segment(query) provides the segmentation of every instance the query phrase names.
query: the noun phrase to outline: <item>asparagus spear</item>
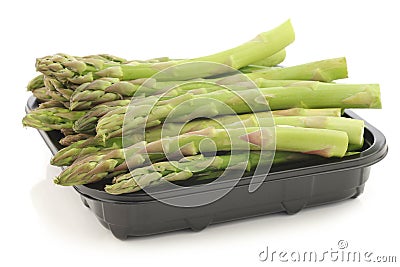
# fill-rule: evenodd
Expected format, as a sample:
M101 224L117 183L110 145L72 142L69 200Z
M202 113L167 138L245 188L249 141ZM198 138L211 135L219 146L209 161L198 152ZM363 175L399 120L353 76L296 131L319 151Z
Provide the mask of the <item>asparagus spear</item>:
M49 92L51 91L55 91L55 88L51 85L49 88L49 83L46 78L42 73L34 78L29 82L27 86L27 90L32 92L33 95L39 100L44 102L54 100L54 101L58 101L61 103L65 103L69 100L67 98L63 96L60 92Z
M87 139L92 137L92 136L87 134L83 134L79 133L80 134L70 134L66 136L59 141L60 144L67 147L68 146L70 146L75 143L83 140L87 140Z
M338 58L330 59L314 62L304 64L295 66L282 68L274 68L263 71L246 74L250 79L254 80L258 78L271 79L276 79L277 75L279 78L277 79L288 80L310 80L326 82L330 82L337 79L347 78L347 67L346 60L343 56L342 58Z
M294 33L290 21L286 21L285 23L270 31L259 34L255 39L234 48L218 53L211 55L190 60L182 60L157 63L121 64L117 64L110 62L90 60L81 60L67 55L59 54L54 56L46 57L37 60L36 65L37 70L64 83L69 82L80 84L102 77L109 77L118 78L122 80L130 80L150 77L161 70L182 63L204 61L225 64L235 69L239 69L252 63L273 55L281 50L294 41ZM187 69L182 64L182 71L178 77L185 77L186 79L209 76L213 74L219 74L218 69L210 70L205 70L201 74L199 69Z
M282 50L276 53L271 56L251 63L250 65L255 65L268 67L272 67L277 65L283 62L286 57L286 51L287 50L283 49Z
M128 173L117 176L113 180L113 184L105 185L105 192L115 195L136 192L146 187L161 184L167 181L173 181L186 180L200 174L207 175L207 179L214 178L211 174L221 171L233 166L245 164L247 172L253 171L261 161L265 165L265 160L260 160L260 153L255 150L248 154L238 154L224 155L212 157L206 157L202 154L186 157L178 161L166 161L155 163L149 166L135 169ZM276 152L273 160L273 164L278 164L284 162L292 162L309 159L308 155L298 153L282 152ZM240 177L232 177L233 180Z
M32 91L36 89L38 89L44 87L44 75L40 74L42 75L39 75L34 78L28 83L27 88L28 91Z
M60 82L55 79L45 76L44 78L44 82L45 86L48 90L48 93L56 93L68 100L69 100L73 92L76 88L78 86L74 85L67 85Z
M38 108L36 109L46 109L56 107L63 108L67 108L68 110L69 104L68 102L62 102L54 100L47 100L47 101L40 103Z
M47 88L43 87L39 88L32 89L32 93L38 100L43 101L47 101L52 100L51 96L47 94Z
M341 109L339 108L327 108L315 109L295 108L289 108L291 109L278 110L272 111L272 115L275 117L282 116L321 116L336 117L340 117L341 115Z
M161 126L148 129L145 134L145 138L147 142L153 142L165 136L175 136L177 133L182 134L203 129L209 127L214 127L218 129L225 127L232 128L236 125L240 126L243 125L247 127L257 127L261 126L258 119L268 118L268 115L259 113L253 114L244 114L236 116L229 115L216 118L216 120L208 119L194 120L185 124L177 123L168 123ZM364 122L365 121L361 120L339 117L317 116L279 116L273 118L274 124L280 126L285 125L298 127L328 129L342 131L348 134L349 144L360 146L363 144ZM140 137L132 136L128 136L138 142L144 140L140 140L141 134Z
M260 65L255 65L251 64L253 65L249 65L242 68L240 70L243 74L247 74L255 72L264 71L274 68L277 68L275 67L268 67Z
M241 68L240 71L243 73L250 73L255 71L266 70L270 68L271 67L277 66L279 63L283 62L286 56L286 52L284 49L269 57L259 61L253 63L247 66Z
M318 129L294 127L276 127L272 128L264 127L251 127L243 129L216 129L212 127L198 131L188 133L173 137L169 137L153 142L147 144L143 142L134 145L126 149L115 149L103 155L90 156L76 162L64 170L59 176L55 178L54 183L62 185L74 185L95 182L104 178L111 172L125 170L129 167L131 169L139 167L146 163L150 159L162 159L164 155L172 155L177 156L178 152L184 156L195 155L200 152L200 143L202 153L219 151L256 150L272 150L275 139L277 151L288 151L319 155L325 157L344 157L348 144L348 138L345 132L323 129ZM210 139L213 143L203 141ZM127 157L125 161L125 154Z
M267 101L271 110L284 109L296 107L311 108L381 108L380 98L379 85L375 84L329 84L317 82L306 82L304 81L284 87L261 88L260 90L251 90L234 92L226 90L221 90L206 94L201 95L185 94L169 100L157 102L154 107L150 105L136 106L129 110L136 114L128 114L124 125L124 117L126 112L126 108L120 108L103 116L98 122L96 129L98 137L106 139L122 135L122 124L125 132L135 131L141 127L146 121L146 127L150 127L160 125L168 115L172 121L187 121L201 117L214 117L218 115L226 115L227 109L221 111L214 105L212 101L218 101L224 103L238 114L261 111L265 110L268 107L258 98L263 95ZM175 110L179 105L179 117L171 117L171 112ZM252 109L249 105L249 102L253 105Z
M108 93L104 90L119 81L119 79L107 78L103 78L94 81L90 83L85 83L79 86L72 94L70 98L70 104L71 102L70 110L83 110L92 108L94 106L101 104L105 102L109 102L122 99L121 95L113 93Z
M105 143L101 143L93 137L91 137L84 140L80 140L71 144L67 147L59 150L51 160L51 164L57 166L66 166L71 165L74 161L78 159L89 155L93 155L95 153L100 151L104 152L108 150L117 149L122 148L122 138L114 138L109 140Z
M36 67L38 68L45 74L50 77L54 77L53 72L61 71L62 72L65 67L69 67L73 69L75 67L74 63L79 65L80 64L85 64L89 67L95 68L107 64L111 66L115 66L121 64L153 63L157 63L170 61L169 57L163 57L146 60L134 60L128 61L122 58L108 54L88 55L90 56L80 57L72 56L60 53L53 56L48 56L38 59L37 58ZM65 86L75 86L68 81L64 79L65 83ZM73 62L67 62L72 60ZM71 64L74 66L69 66ZM65 66L62 65L65 64Z
M128 100L119 100L117 101L113 101L99 105L94 107L83 116L76 121L75 122L73 126L73 128L76 132L81 133L91 134L95 134L95 129L98 121L100 117L104 116L104 115L113 110L120 107L125 107L132 101Z
M64 88L75 89L75 86L70 84L68 85L63 85L60 83L49 78L50 77L45 77L42 73L34 78L29 82L27 87L28 91L33 91L33 90L45 87L49 90L54 90L59 89L56 87ZM107 61L118 63L122 63L127 62L125 59L111 55L105 54L101 54L97 55L91 55L80 59L84 60ZM74 88L69 88L72 86Z
M47 89L50 87L46 86L47 91L46 92L47 95L53 100L65 103L68 102L69 104L69 97L64 95L59 92L55 90L51 90Z
M57 90L54 86L54 82L50 82L48 78L43 76L44 75L39 75L29 82L28 86L28 90L32 92L33 95L38 99L42 101L57 101L63 104L63 106L68 107L69 107L69 95L64 93L66 92L64 91L70 91L72 90L63 89Z
M72 128L74 122L81 117L87 112L83 111L71 111L64 108L53 107L51 108L43 108L34 110L30 112L24 117L22 121L23 125L46 131L59 130L65 128Z
M65 137L69 135L73 135L78 134L71 128L64 128L59 131L65 136Z
M337 130L342 131L347 133L349 140L349 144L360 146L364 145L363 144L364 126L364 121L362 120L346 118L315 116L308 117L294 116L288 116L284 117L278 117L274 118L274 123L277 125L287 125L299 127L315 128L319 128Z

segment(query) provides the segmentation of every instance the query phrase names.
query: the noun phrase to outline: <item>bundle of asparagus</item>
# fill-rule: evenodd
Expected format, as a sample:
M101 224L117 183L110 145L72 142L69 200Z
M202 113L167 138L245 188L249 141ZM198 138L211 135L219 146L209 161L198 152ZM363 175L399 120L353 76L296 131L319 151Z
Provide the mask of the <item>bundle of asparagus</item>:
M347 78L347 64L345 58L328 59L289 67L277 67L286 57L285 48L294 41L294 31L289 20L274 29L260 34L255 39L228 50L211 55L193 59L173 60L166 57L144 60L129 60L106 54L81 57L58 54L37 59L36 68L41 74L30 81L27 88L40 102L40 106L23 117L23 125L46 131L59 130L66 136L59 141L64 147L51 159L51 164L58 166L68 166L53 182L62 185L78 185L96 182L103 179L112 178L104 190L111 194L135 193L145 187L178 180L213 178L233 164L244 164L247 171L252 171L260 164L281 164L297 161L305 161L313 157L343 157L353 153L363 146L364 121L341 117L344 108L381 108L379 84L337 84L334 80ZM260 156L262 151L276 150L274 159L266 159ZM220 109L214 102L222 103L228 109ZM212 65L195 64L209 61Z

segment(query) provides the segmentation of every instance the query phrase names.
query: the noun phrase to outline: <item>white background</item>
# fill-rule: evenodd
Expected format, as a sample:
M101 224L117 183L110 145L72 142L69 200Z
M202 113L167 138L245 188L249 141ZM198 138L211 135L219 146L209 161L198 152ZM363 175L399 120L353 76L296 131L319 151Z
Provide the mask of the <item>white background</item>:
M83 266L88 263L94 266L135 266L139 264L184 266L245 266L270 264L258 261L258 253L268 245L274 249L301 250L322 250L335 248L338 240L343 239L349 241L349 247L355 250L370 250L382 255L396 255L399 261L399 170L399 120L400 72L399 9L394 1L162 1L15 1L2 1L0 12L1 94L1 165L2 169L1 194L1 261L3 266L26 264L46 266ZM261 32L272 28L291 17L296 33L296 41L287 50L286 66L338 56L347 56L350 78L348 82L381 83L383 109L356 111L386 135L390 150L388 156L373 168L364 194L357 199L305 210L294 216L279 214L212 226L199 233L184 231L124 241L116 240L110 232L101 226L91 212L83 206L74 190L53 185L52 179L60 170L49 165L51 155L35 129L24 129L21 124L25 103L29 95L25 90L26 83L35 75L35 58L59 52L77 55L108 53L131 59L142 59L167 55L173 58L195 57L212 53L244 42Z

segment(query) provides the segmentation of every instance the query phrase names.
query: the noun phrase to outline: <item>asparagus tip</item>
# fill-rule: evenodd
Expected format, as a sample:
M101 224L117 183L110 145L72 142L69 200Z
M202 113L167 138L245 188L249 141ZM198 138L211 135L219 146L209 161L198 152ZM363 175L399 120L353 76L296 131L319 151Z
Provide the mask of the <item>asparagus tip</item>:
M56 184L60 185L60 181L58 177L57 177L53 179L53 182Z

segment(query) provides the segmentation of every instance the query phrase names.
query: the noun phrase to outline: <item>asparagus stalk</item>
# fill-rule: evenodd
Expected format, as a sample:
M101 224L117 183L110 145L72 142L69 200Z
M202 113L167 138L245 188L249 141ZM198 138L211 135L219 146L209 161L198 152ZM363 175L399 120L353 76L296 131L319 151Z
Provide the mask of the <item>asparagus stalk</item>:
M260 34L254 39L237 47L215 54L195 59L192 61L207 61L225 64L235 69L239 69L250 64L266 58L273 55L281 50L294 41L294 34L292 26L289 20L274 29Z
M302 153L319 155L325 157L343 157L346 152L348 144L348 137L345 132L323 129L318 129L294 127L276 127L272 128L264 127L251 127L243 129L216 129L212 127L198 131L188 133L173 137L169 137L150 143L138 143L126 149L115 149L104 155L89 156L73 164L64 170L59 176L55 178L54 183L62 185L74 185L95 182L104 178L111 172L126 170L129 165L130 169L140 167L148 161L147 155L151 160L155 158L161 159L166 155L176 155L180 153L184 156L195 155L200 152L200 143L202 153L220 151L254 150L254 151L274 149L273 145L275 139L277 151L281 151L302 152ZM125 154L127 157L125 161ZM209 139L209 141L203 141Z
M353 119L340 117L334 117L312 116L308 117L294 116L286 116L284 117L278 117L274 118L274 123L277 125L286 125L299 127L314 128L319 128L336 130L346 132L348 136L349 140L349 144L360 146L364 145L363 144L364 126L364 120Z
M240 69L240 72L244 73L242 74L247 74L255 72L264 71L268 70L274 67L268 67L260 65L253 65L253 64L244 67Z
M344 108L381 108L380 92L380 88L378 84L331 84L316 82L310 82L304 81L286 87L276 88L262 88L261 91L266 98L271 109L284 109L293 107L314 108L333 108L337 107Z
M133 114L127 114L128 118L124 125L125 108L120 108L102 117L98 122L96 129L99 138L106 139L122 135L122 124L126 132L134 131L147 122L146 127L150 127L160 125L168 115L169 117L177 122L183 122L202 117L214 117L220 115L226 115L227 110L218 110L220 109L211 103L215 100L224 103L238 114L261 111L265 110L267 106L259 100L260 94L267 100L271 110L285 109L297 107L310 108L381 108L379 85L375 84L329 84L317 82L306 82L304 81L284 87L261 88L260 90L251 90L234 92L226 90L221 90L206 94L201 95L185 94L169 100L157 102L154 107L148 106L136 106L130 110ZM171 117L170 113L174 110L179 105L179 116ZM252 110L248 103L253 104L253 109L260 109L258 110ZM208 103L208 106L203 106Z
M286 51L287 50L283 49L282 50L276 53L271 56L251 63L251 65L255 65L268 67L272 67L277 65L283 62L286 57Z
M346 59L343 57L337 58L313 62L295 66L282 68L276 68L268 69L264 71L257 72L246 74L250 79L254 80L258 78L271 79L294 80L311 80L325 82L330 82L337 79L347 78L347 68Z
M203 61L225 64L235 69L239 69L252 63L273 55L281 50L294 41L294 33L290 21L286 22L274 29L260 34L255 39L236 47L216 54L189 60L183 60L154 63L122 64L116 64L112 62L89 60L86 59L82 60L66 55L60 54L54 56L46 57L37 60L36 65L37 70L64 83L71 82L77 84L81 84L86 82L90 82L101 77L109 77L118 78L122 80L130 80L150 77L160 71L171 66L183 63ZM219 74L218 69L210 70L205 70L202 74L199 69L187 69L185 65L181 65L179 77L185 77L185 79L205 77L215 74Z
M72 128L74 122L84 115L86 111L71 111L64 108L53 107L51 108L36 109L30 112L24 117L22 121L23 125L46 131L57 130L68 128Z
M339 108L327 108L315 109L295 108L289 108L291 109L278 110L272 111L272 115L275 117L282 116L321 116L336 117L340 117L341 115L341 109Z
M167 182L186 180L201 174L206 175L207 179L216 178L211 174L222 171L231 166L245 164L247 172L253 171L260 162L266 164L265 160L261 161L260 152L253 151L249 154L238 154L224 155L212 157L206 157L202 154L186 157L178 161L166 161L155 163L149 166L135 169L128 173L117 176L113 180L113 184L105 185L105 192L116 195L121 194L136 192L146 187L161 184ZM276 152L272 164L279 164L285 162L294 162L309 159L308 155L298 153L282 152ZM235 179L240 177L231 177Z
M286 50L282 50L269 57L262 60L260 60L249 65L241 68L240 71L243 73L250 73L252 72L266 70L283 62L286 56Z
M295 85L305 81L299 80L275 80L260 78L258 78L254 80L254 82L257 86L259 88L279 87L282 87Z

